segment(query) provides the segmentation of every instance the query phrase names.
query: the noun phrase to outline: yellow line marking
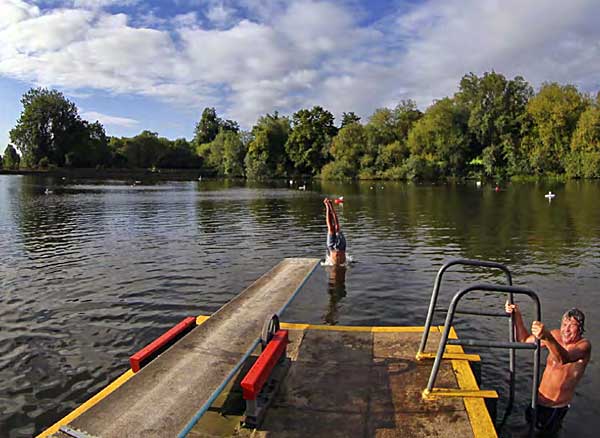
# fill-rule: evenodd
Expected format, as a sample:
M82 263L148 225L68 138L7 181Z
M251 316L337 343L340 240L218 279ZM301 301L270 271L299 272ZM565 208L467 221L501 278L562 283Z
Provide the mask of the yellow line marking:
M476 354L456 353L445 353L442 358L448 360L452 359L457 360L464 360L476 362L482 361L481 360L480 356ZM437 353L427 352L417 354L416 358L417 360L430 359L435 359Z
M333 326L329 325L300 324L296 323L287 323L281 322L280 327L284 329L299 330L310 330L333 331L358 332L379 333L422 333L425 327L417 326L341 326L337 325ZM429 332L438 332L438 328L433 326Z
M200 315L196 317L196 324L199 325L200 325L210 318L210 315Z
M469 417L473 432L475 438L497 438L497 434L483 398L474 398L468 397L463 399L467 413ZM451 363L460 389L465 390L480 390L468 362L463 360L452 360ZM447 345L448 353L464 353L463 348L459 345ZM449 339L458 339L457 334L453 327L450 328ZM443 326L438 328L443 332Z
M45 438L57 432L61 426L68 424L95 405L129 380L129 379L135 375L131 369L129 369L119 377L95 395L66 416L44 431L35 438Z
M133 371L130 369L123 374L90 399L85 402L66 416L44 431L35 438L44 438L57 432L61 426L68 424L84 413L121 386L134 375ZM196 324L200 325L210 318L210 315L200 315L196 317Z
M423 397L427 399L434 399L440 397L463 397L492 398L498 398L498 393L494 390L469 390L446 388L434 388L429 392L426 390L423 391Z

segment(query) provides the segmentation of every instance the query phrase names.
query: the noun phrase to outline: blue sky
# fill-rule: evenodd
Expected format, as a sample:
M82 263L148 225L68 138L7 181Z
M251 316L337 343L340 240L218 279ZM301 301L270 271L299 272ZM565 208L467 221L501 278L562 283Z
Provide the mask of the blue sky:
M169 138L190 137L204 107L215 107L219 116L236 120L248 130L261 115L275 111L286 114L318 104L333 112L338 120L343 111L354 111L365 119L378 107L393 107L400 99L413 98L423 110L435 99L453 94L462 75L494 70L510 77L521 75L537 88L544 80L575 84L583 91L594 93L600 89L600 5L597 0L431 0L427 1L291 0L0 0L0 151L9 141L8 133L21 113L20 97L28 88L39 86L57 88L75 103L85 120L100 120L109 135L132 136L147 128Z

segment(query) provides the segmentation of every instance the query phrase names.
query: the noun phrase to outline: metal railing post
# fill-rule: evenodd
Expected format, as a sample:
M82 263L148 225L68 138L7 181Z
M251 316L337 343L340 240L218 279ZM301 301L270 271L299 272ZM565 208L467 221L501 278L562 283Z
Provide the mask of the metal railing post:
M441 285L442 278L446 270L455 265L462 265L480 267L499 269L505 273L508 285L512 285L512 276L509 270L506 266L499 263L486 261L466 259L455 259L447 262L438 270L434 284L431 298L425 323L424 330L417 355L425 351L427 341L432 322L434 312ZM508 298L512 304L512 295ZM513 332L512 323L511 321L511 333ZM514 363L512 361L512 368L514 368Z
M495 293L508 293L511 298L515 294L520 294L525 295L533 300L536 308L536 314L537 320L541 320L541 308L539 299L535 291L529 288L503 285L476 284L462 289L453 296L447 313L443 332L427 386L426 393L430 393L433 389L446 346L449 342L448 339L453 319L458 303L462 297L468 293L485 291ZM534 349L534 358L531 409L534 425L537 417L537 404L539 381L540 359L540 341L536 339L534 346L520 342L514 342L514 330L511 325L511 337L508 343L484 341L461 340L453 340L452 345L469 345L491 347L508 348L514 353L514 348L525 348ZM511 381L511 397L514 397L514 381Z

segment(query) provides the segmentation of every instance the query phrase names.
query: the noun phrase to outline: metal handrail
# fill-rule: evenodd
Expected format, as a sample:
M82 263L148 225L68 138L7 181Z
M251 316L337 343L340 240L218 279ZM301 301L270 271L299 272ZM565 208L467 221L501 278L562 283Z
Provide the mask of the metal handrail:
M509 269L504 265L500 263L488 261L469 259L454 259L445 263L439 270L436 276L433 288L429 307L421 340L416 357L419 359L425 350L430 330L432 323L433 315L436 310L437 299L441 285L442 278L447 269L456 265L462 265L498 269L504 272L508 285L512 287L512 276ZM515 367L515 348L509 348L509 399L508 406L511 407L514 399ZM512 313L509 317L509 342L515 342L513 318ZM462 313L483 316L495 316L493 317L505 316L505 314L492 314L485 312L470 311ZM510 304L513 304L513 297L511 292L508 298Z
M536 292L530 288L514 286L482 284L476 284L460 290L455 294L450 303L438 349L429 380L427 385L426 392L431 392L434 386L435 382L446 346L448 344L479 346L491 348L508 348L512 350L518 348L531 349L531 343L511 342L507 343L501 342L473 340L453 340L449 342L448 338L458 303L462 297L469 293L482 291L496 293L503 293L527 295L534 301L537 321L541 321L541 307L539 299ZM540 342L537 338L534 343L534 361L533 374L531 407L533 411L533 419L532 424L536 425L538 387L539 383L540 357Z

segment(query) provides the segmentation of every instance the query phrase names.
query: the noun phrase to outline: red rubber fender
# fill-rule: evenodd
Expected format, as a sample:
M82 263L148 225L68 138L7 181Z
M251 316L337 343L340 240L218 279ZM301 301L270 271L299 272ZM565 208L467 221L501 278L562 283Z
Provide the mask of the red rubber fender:
M130 365L133 372L136 373L144 366L172 345L196 326L196 317L188 317L166 332L147 346L140 350L130 357Z
M289 342L287 330L278 330L275 334L241 382L244 400L255 400L257 396L268 379L275 365L284 352Z

